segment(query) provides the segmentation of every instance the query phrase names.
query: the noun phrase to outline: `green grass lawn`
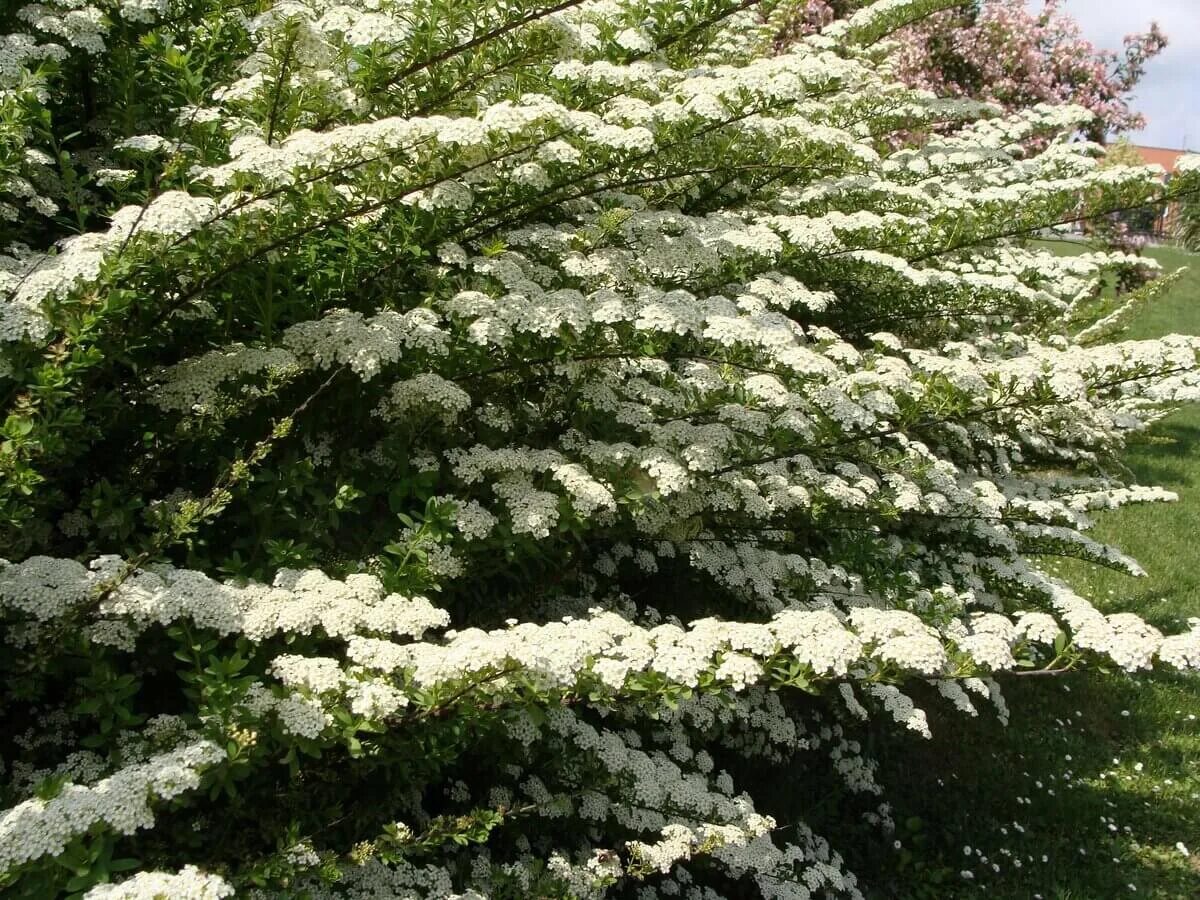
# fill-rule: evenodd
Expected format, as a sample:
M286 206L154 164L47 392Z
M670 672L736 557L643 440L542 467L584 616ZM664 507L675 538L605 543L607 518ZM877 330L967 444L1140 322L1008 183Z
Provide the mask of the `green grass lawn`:
M979 721L964 722L957 713L931 715L933 741L886 741L880 776L894 810L901 847L861 845L859 869L877 897L976 897L1071 900L1118 897L1200 898L1200 677L1162 672L1136 676L1091 670L1057 678L1010 679L1005 689L1013 719L1006 729L982 711ZM1140 483L1159 484L1179 494L1179 503L1129 507L1100 516L1094 535L1124 548L1142 563L1149 576L1139 579L1071 562L1052 567L1107 612L1134 610L1164 630L1179 630L1189 617L1200 616L1200 407L1177 411L1129 451L1126 461ZM1164 249L1149 251L1167 267L1194 266L1170 292L1143 311L1124 337L1149 338L1172 332L1200 334L1200 257Z

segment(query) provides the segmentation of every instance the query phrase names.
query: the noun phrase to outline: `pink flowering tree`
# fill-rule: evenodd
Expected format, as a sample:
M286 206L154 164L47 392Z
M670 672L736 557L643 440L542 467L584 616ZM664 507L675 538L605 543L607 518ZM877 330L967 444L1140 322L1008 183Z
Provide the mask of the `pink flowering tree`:
M1093 112L1096 120L1086 129L1088 137L1102 141L1108 134L1136 130L1144 126L1144 117L1130 106L1131 92L1145 72L1146 63L1166 46L1167 38L1155 23L1145 33L1126 35L1122 52L1098 48L1083 37L1077 22L1062 9L1061 0L1045 0L1040 9L1032 8L1023 0L973 0L958 8L940 12L900 31L895 37L902 43L897 57L898 73L907 82L945 96L959 96L995 102L1012 111L1042 102L1079 104ZM818 30L861 5L855 0L801 0L785 31L784 42L796 34Z

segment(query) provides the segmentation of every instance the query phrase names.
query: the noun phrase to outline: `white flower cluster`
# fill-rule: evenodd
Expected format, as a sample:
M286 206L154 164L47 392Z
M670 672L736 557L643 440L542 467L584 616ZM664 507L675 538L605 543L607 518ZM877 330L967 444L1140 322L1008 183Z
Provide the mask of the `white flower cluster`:
M199 741L127 767L90 786L67 783L52 799L33 798L0 813L0 867L6 869L33 860L62 853L68 841L98 825L104 825L121 834L131 834L138 829L152 827L154 820L151 804L158 800L169 800L200 786L202 771L225 760L225 751L210 741Z
M283 346L297 356L310 361L315 368L329 368L339 365L347 366L364 380L370 380L388 363L396 361L405 350L422 350L435 355L444 354L448 338L439 325L439 317L427 308L417 308L403 313L387 310L367 319L358 313L342 310L335 310L322 319L299 323L289 328L282 338Z
M202 871L190 864L178 872L140 872L130 878L115 884L99 885L89 890L84 896L84 900L157 900L167 897L177 900L217 900L234 895L234 888L222 877Z
M155 624L164 625L184 618L221 634L242 634L259 641L275 634L307 634L319 629L331 637L348 637L356 633L418 636L449 623L448 615L424 598L385 593L377 577L356 574L341 582L315 570L281 570L271 586L252 582L243 586L216 581L201 573L159 565L132 573L107 593L95 611L95 626L113 623L115 630L101 629L93 636L131 649L136 635ZM122 571L122 561L113 557L98 558L89 569L71 560L34 557L16 565L0 561L0 608L13 608L43 623L63 616L86 601L97 598Z
M1066 626L1074 643L1081 648L1105 655L1128 671L1150 668L1156 656L1171 665L1186 662L1191 654L1181 651L1195 640L1194 634L1164 639L1162 633L1139 617L1130 613L1104 614L1061 582L1050 579L1022 565L1008 567L993 561L992 565L1001 574L1019 579L1047 595ZM1044 620L1037 626L1044 636L1050 632L1050 624ZM1167 656L1161 656L1165 649Z
M15 564L0 559L0 606L14 609L39 621L46 621L61 617L70 610L90 597L94 587L94 578L84 566L74 560L46 557L33 557Z
M126 206L110 215L110 228L104 232L90 232L63 240L57 253L26 256L21 261L18 275L13 273L11 265L0 266L0 323L5 327L0 333L0 342L43 337L47 327L41 305L50 300L63 297L98 277L104 263L135 238L183 238L212 223L217 217L218 207L215 201L180 191L165 191L142 207Z
M454 523L456 529L463 538L469 541L481 540L490 534L499 521L496 517L476 501L461 502L452 497L442 498L451 502L456 506Z
M841 870L841 860L801 822L794 826L796 842L779 847L769 838L777 823L755 811L750 796L736 794L729 773L714 773L707 753L694 753L684 732L675 732L669 754L643 747L625 735L592 726L564 708L549 715L547 731L597 760L622 792L611 801L598 794L589 803L603 807L626 828L659 835L653 843L635 840L626 845L632 863L663 873L674 871L695 855L710 855L734 876L751 874L765 896L787 896L776 893L781 877L786 885L798 875L815 890L824 887L858 897L854 878ZM565 798L540 792L540 805L549 810ZM686 875L679 871L677 878L686 885Z
M227 382L265 372L285 373L296 368L296 360L293 354L282 348L253 348L238 346L213 351L184 361L174 366L164 374L162 382L151 390L151 401L164 410L206 412L211 410ZM254 392L247 392L252 398Z
M16 15L36 30L61 38L69 45L90 54L97 54L105 49L105 38L109 25L103 8L77 0L49 0L45 3L34 3L19 7Z
M347 656L357 666L375 673L395 675L424 690L478 680L477 692L506 695L508 679L494 680L495 674L521 673L521 677L548 690L571 691L592 677L618 695L628 688L630 678L647 671L690 688L699 687L706 672L742 692L765 676L765 664L782 657L807 665L813 678L838 679L869 673L881 663L892 663L904 672L928 676L956 676L947 649L952 647L968 655L980 672L1000 672L1017 667L1012 650L1023 638L1053 640L1059 629L1046 614L1032 613L1016 623L1000 614L977 615L967 623L955 621L943 636L907 612L859 609L846 625L829 612L783 612L766 624L726 623L713 619L695 621L686 629L671 624L642 629L617 614L593 610L589 617L538 626L530 622L488 632L476 629L448 633L444 642L397 643L365 636L349 637ZM1077 608L1064 615L1081 627L1073 636L1080 647L1106 654L1128 670L1143 667L1164 647L1162 636L1135 617L1122 614L1106 617L1094 610L1090 617ZM275 672L287 684L319 693L351 686L361 673L343 671L334 660L284 657ZM899 720L924 733L923 714L892 686L868 683L868 687ZM1190 663L1196 642L1194 632L1166 646L1164 661Z
M376 409L381 417L391 420L402 419L413 414L430 415L448 423L452 422L471 407L471 399L469 394L452 382L435 373L424 373L395 384L390 388L388 394Z
M1168 664L1181 669L1194 669L1200 667L1200 618L1189 619L1190 631L1181 634L1169 636L1162 640L1158 650L1159 658Z
M1200 171L1200 154L1185 154L1177 160L1176 167L1176 171L1186 174Z

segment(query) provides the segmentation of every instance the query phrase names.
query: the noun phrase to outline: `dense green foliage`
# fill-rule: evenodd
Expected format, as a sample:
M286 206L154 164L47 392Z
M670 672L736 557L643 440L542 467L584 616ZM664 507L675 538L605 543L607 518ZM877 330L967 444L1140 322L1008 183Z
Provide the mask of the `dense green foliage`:
M565 0L561 4L284 0L54 0L4 13L0 59L0 404L0 716L0 888L17 897L599 898L857 897L870 888L806 822L822 813L792 793L816 783L885 840L900 840L871 752L882 725L929 738L928 706L1009 719L1005 682L1041 681L1086 667L1200 669L1200 627L1158 629L1133 614L1106 614L1045 565L1059 556L1140 576L1136 561L1089 535L1093 511L1176 498L1128 477L1121 453L1172 407L1200 397L1199 338L1121 339L1130 322L1180 276L1110 298L1104 280L1143 281L1153 260L1104 252L1066 259L1029 243L1047 228L1200 191L1200 159L1187 159L1168 188L1149 169L1100 166L1101 147L1073 140L1089 111L1041 105L1012 114L893 83L890 35L952 0L883 0L777 53L771 43L788 8L727 0Z

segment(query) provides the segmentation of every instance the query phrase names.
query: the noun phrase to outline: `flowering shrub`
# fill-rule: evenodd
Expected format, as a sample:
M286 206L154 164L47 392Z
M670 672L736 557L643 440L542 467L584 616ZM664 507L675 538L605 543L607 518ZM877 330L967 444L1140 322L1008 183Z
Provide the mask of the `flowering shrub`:
M998 103L1011 111L1041 102L1080 104L1095 117L1083 126L1092 140L1103 141L1108 134L1137 130L1145 126L1144 117L1130 107L1130 94L1145 72L1145 64L1165 48L1168 39L1155 23L1144 33L1127 35L1122 53L1097 48L1083 37L1076 21L1060 8L1060 0L975 0L926 18L898 32L897 74L909 84L930 89L944 96L963 96ZM797 34L818 30L862 5L852 0L805 0L797 5L780 37L782 43Z
M1187 195L1178 204L1173 224L1174 236L1186 248L1193 251L1200 248L1200 203L1194 195ZM1180 173L1186 177L1190 177L1195 169L1197 161L1196 156L1188 156L1181 159L1179 165L1184 170Z
M883 0L774 55L769 48L784 11L735 2L388 3L49 0L8 16L0 65L6 231L0 278L0 383L5 405L0 461L0 707L4 716L0 886L16 897L585 897L860 896L836 849L774 806L770 779L823 761L848 791L880 793L855 731L872 715L926 735L928 703L1006 714L1003 680L1103 660L1128 669L1200 667L1200 630L1166 637L1132 614L1105 615L1037 565L1042 556L1071 556L1138 574L1137 562L1087 536L1090 510L1174 497L1119 480L1123 440L1200 391L1199 338L1116 341L1129 311L1154 285L1109 310L1097 296L1102 277L1153 262L1108 252L1061 259L1022 241L1045 226L1197 191L1194 168L1164 187L1149 168L1099 167L1100 147L1067 139L1091 114L1078 107L1037 106L1015 114L894 84L884 38L950 0ZM919 149L891 149L896 131L954 123Z

